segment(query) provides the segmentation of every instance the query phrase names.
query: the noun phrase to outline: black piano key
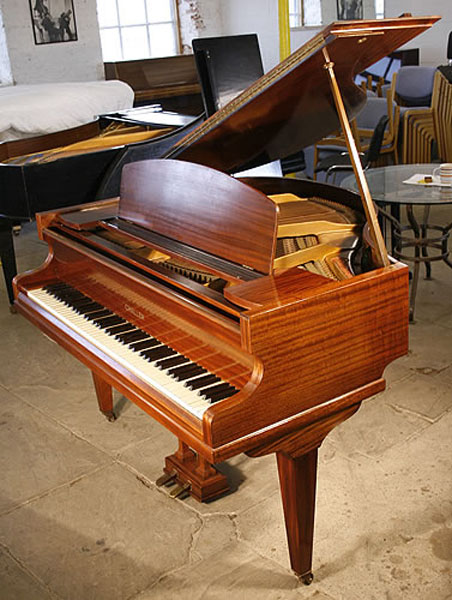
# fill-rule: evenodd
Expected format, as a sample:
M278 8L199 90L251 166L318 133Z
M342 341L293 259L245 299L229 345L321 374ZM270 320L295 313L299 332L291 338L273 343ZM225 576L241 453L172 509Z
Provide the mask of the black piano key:
M226 382L219 384L206 388L197 393L204 397L209 398L213 395L214 396L217 392L221 392L229 388L230 384Z
M176 354L177 354L176 351L170 348L163 348L157 347L157 348L147 351L150 354L146 357L149 362L154 362L157 360L172 356Z
M144 350L140 352L140 355L147 359L148 361L152 362L156 360L170 356L176 354L176 351L171 348L167 346L162 345L148 350Z
M61 289L69 289L70 286L67 283L59 281L61 282L56 282L52 284L48 284L44 286L44 290L50 293Z
M59 294L54 294L54 297L64 304L71 307L74 302L79 301L83 299L83 297L65 294L61 294L57 293Z
M222 400L233 395L239 391L235 388L231 387L230 389L226 390L221 393L218 394L212 398L210 400L211 403L214 403L220 400Z
M54 293L62 291L72 291L75 289L64 282L58 282L60 283L56 283L44 286L44 289L49 293Z
M145 338L150 337L148 333L140 329L137 329L119 334L116 337L118 340L124 343L131 343Z
M221 381L220 377L210 374L192 380L186 381L184 385L188 388L192 390L203 388Z
M70 290L58 290L53 292L55 296L57 296L61 298L68 298L66 299L72 298L76 299L79 298L86 297L83 293L78 290L72 289L68 289Z
M179 356L174 356L170 358L159 360L156 364L156 366L163 370L166 370L172 367L186 363L191 361L188 358L182 355L177 355Z
M103 317L113 315L113 313L107 309L103 309L103 310L98 311L85 315L85 318L90 321L94 319Z
M122 324L124 323L124 319L123 319L117 315L113 315L101 318L93 319L93 323L95 324L102 329L111 326Z
M73 308L76 310L81 309L85 307L90 305L97 304L92 299L85 297L85 298L73 303Z
M93 299L85 295L82 295L80 298L76 299L74 299L74 306L88 303L93 302Z
M129 331L136 328L135 327L135 326L130 323L126 322L126 323L119 325L107 328L105 332L109 334L114 336L119 333L122 332Z
M65 295L63 296L56 296L67 306L75 306L77 302L79 302L85 299L83 296L74 296L70 295L70 296Z
M195 368L200 365L196 363L191 361L187 364L184 364L180 366L175 367L168 370L168 374L171 376L176 376L182 373L184 373Z
M204 368L199 365L194 365L193 368L186 371L183 371L178 374L172 376L178 381L184 381L188 379L191 379L195 377L204 373L207 373L207 369Z
M161 342L155 338L149 337L148 339L142 340L132 343L129 344L129 348L135 351L153 348L153 347L161 345Z
M95 302L91 302L91 303L76 307L75 310L78 314L86 314L100 310L103 308L100 304Z

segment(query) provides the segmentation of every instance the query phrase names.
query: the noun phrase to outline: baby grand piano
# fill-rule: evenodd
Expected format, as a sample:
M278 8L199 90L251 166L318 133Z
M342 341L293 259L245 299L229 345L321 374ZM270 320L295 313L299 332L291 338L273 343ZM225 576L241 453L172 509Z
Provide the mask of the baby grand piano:
M132 162L123 168L120 198L39 214L37 220L40 236L49 244L49 255L42 267L15 277L16 309L91 369L101 412L113 420L112 386L177 435L180 447L166 459L162 483L177 482L176 493L189 491L198 500L211 500L228 489L225 479L212 465L244 452L253 457L276 453L292 569L306 583L312 582L312 555L317 457L318 448L329 431L356 412L363 400L384 389L383 371L390 362L407 352L408 298L408 268L387 257L361 170L355 163L363 198L346 190L300 180L276 178L249 178L238 180L217 169L233 170L238 163L270 160L338 127L339 119L351 139L342 98L351 116L363 101L361 93L353 84L353 74L431 25L435 17L334 24L181 141L172 152L177 158Z

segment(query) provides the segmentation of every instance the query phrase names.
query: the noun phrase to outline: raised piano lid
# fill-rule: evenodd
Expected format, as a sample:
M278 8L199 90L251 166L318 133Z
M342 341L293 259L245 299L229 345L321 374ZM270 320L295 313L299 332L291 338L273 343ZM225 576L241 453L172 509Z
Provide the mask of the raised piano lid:
M350 119L362 108L367 94L354 83L355 76L380 59L431 27L441 17L431 16L426 17L408 17L380 20L345 21L332 23L317 35L177 143L168 156L198 163L228 172L234 172L248 165L264 164L282 158L316 142L338 128L339 122L325 66L325 49L334 65L335 74Z

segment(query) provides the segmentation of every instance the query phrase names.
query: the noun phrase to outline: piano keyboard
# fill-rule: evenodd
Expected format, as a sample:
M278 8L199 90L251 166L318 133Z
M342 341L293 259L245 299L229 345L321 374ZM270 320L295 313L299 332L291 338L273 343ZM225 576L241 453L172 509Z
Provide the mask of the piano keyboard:
M98 303L85 294L63 282L60 282L29 291L27 296L99 349L159 391L199 418L211 404L231 396L240 390L187 357Z

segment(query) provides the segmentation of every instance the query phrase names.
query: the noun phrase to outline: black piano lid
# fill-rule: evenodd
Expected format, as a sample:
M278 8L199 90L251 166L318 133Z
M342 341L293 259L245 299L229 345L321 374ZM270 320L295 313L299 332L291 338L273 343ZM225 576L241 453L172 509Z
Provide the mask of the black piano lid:
M334 64L335 74L349 118L353 118L365 104L366 93L354 83L355 76L374 63L432 26L440 17L407 17L379 20L334 22L256 82L177 143L167 156L198 163L231 173L249 164L256 165L283 158L317 141L340 127L327 72L324 67L327 61L324 50Z

